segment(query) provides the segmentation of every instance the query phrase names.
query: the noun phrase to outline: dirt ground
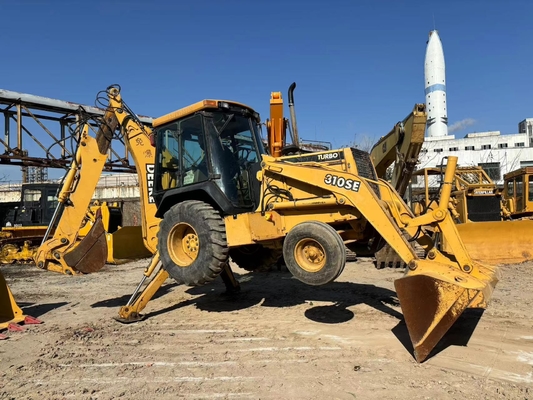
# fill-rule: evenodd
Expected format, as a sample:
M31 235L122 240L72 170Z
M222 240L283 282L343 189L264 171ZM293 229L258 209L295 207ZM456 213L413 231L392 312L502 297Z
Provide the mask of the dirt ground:
M422 365L414 362L407 333L393 288L393 281L402 273L396 270L377 270L368 259L348 264L338 281L324 287L309 287L292 278L289 272L250 273L234 267L243 291L236 297L225 296L222 280L200 288L182 287L168 280L145 310L146 320L124 326L113 319L140 280L146 260L108 267L96 274L71 277L43 271L31 266L1 267L17 300L27 314L40 318L44 324L26 326L25 332L10 332L7 340L0 341L0 399L148 399L152 396L162 399L449 399L533 399L533 263L503 267L504 278L497 286L490 307L483 313L465 312L438 347L436 354Z

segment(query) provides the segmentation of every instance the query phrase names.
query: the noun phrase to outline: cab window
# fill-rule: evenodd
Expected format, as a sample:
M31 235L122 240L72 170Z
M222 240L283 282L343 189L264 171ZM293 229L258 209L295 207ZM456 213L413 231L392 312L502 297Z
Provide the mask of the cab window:
M506 182L507 189L507 193L508 197L513 197L514 195L514 180L511 180Z
M157 160L160 179L157 185L159 190L165 190L192 184L208 180L208 164L205 152L205 140L202 127L202 119L201 115L196 115L189 118L164 126L157 130L157 135L160 149Z

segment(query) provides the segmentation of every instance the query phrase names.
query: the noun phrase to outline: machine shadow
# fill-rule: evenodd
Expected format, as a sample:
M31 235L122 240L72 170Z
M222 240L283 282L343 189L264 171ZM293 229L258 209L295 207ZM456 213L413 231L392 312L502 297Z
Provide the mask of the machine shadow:
M482 316L485 310L483 309L466 309L461 315L429 354L426 360L430 359L449 347L454 346L461 346L466 347ZM403 319L392 329L393 333L402 344L407 351L414 357L414 349L412 345L406 325Z
M115 307L120 307L126 305L132 294L133 293L128 293L130 294L123 295L119 297L112 298L99 301L94 303L89 306L92 308L97 308L104 307L108 308ZM158 298L167 294L170 290L179 285L174 281L170 281L169 283L162 285L152 298L153 299Z
M353 318L355 314L346 308L359 304L366 304L382 312L399 319L403 318L402 314L391 306L400 306L394 291L372 285L347 282L335 282L319 287L309 286L292 277L289 273L277 272L266 273L251 273L241 276L235 274L237 279L242 283L240 292L230 295L224 295L224 285L218 280L207 286L190 288L185 292L201 297L196 298L194 304L199 309L210 312L227 312L246 308L262 303L262 307L272 307L281 308L294 306L307 303L312 305L313 301L320 302L332 302L332 305L322 305L309 308L304 313L307 318L316 322L333 324L345 322Z
M307 319L320 323L333 324L346 322L354 318L354 313L347 308L359 304L366 304L375 309L401 320L403 316L399 310L399 302L394 291L369 284L365 284L346 282L335 282L319 287L310 286L301 282L285 271L276 270L266 273L251 273L241 274L234 272L235 277L240 283L240 292L227 293L223 281L219 278L207 285L187 288L186 293L197 296L189 300L185 300L162 309L152 311L143 315L144 320L191 305L203 311L212 312L231 312L249 308L256 305L260 304L264 307L284 308L308 303L311 307L305 310L304 314ZM99 301L92 304L91 308L106 307L120 307L125 305L131 296L131 294ZM166 295L178 284L172 281L160 287L152 299ZM313 302L329 302L334 304L313 306Z
M28 303L24 303L18 302L19 307L21 308L24 314L33 317L37 318L53 310L64 306L70 303L66 302L48 303L44 304Z

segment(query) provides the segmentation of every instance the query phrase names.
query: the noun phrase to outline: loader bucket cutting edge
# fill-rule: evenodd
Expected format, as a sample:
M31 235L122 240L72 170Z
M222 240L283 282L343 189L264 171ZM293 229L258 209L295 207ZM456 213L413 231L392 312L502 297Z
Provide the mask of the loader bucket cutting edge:
M414 271L408 271L405 276L395 281L395 286L414 351L414 355L417 362L423 362L441 339L463 312L468 308L486 308L495 286L499 279L499 270L491 267L481 267L477 276L471 275L445 265L435 266L423 261L419 261L423 266Z
M64 255L64 261L72 268L83 273L91 273L96 272L103 268L107 259L107 252L108 252L104 226L101 218L98 218L88 233L74 248L74 249Z

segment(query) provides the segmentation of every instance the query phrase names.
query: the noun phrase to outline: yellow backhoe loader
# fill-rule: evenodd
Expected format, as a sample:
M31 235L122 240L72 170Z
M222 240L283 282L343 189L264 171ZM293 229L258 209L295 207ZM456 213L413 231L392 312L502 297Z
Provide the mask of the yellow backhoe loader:
M142 318L140 313L164 281L170 276L182 284L193 286L206 284L221 274L237 289L239 284L233 276L228 260L236 250L244 252L261 248L252 262L260 263L282 251L287 267L296 278L310 285L325 285L341 276L345 264L344 242L350 240L365 243L389 243L409 266L404 275L394 282L417 360L422 362L466 307L486 308L499 277L497 268L473 262L462 243L447 207L457 158L450 157L439 207L416 218L390 184L378 178L368 153L352 148L284 156L266 155L261 139L259 114L245 104L222 100L204 100L156 119L153 132L142 124L124 103L116 86L107 89L109 100L107 116L115 116L122 131L134 140L125 140L131 154L146 154L132 148L138 145L155 157L155 167L143 176L143 190L150 188L146 214L149 221L161 220L144 238L151 237L157 230L157 247L152 247L154 255L139 284L127 304L120 309L118 320L132 322ZM441 254L427 228L446 237L453 249ZM424 257L418 257L411 243L403 237L404 230L424 248ZM143 290L144 282L157 270L156 274ZM150 137L155 143L155 148L148 145Z

